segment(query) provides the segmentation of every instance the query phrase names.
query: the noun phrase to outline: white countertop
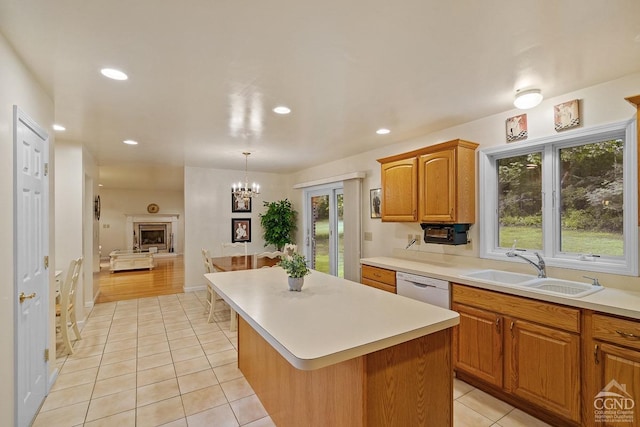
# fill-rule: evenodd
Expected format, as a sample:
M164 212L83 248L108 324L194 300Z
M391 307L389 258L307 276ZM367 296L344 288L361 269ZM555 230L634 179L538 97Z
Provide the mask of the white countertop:
M617 315L624 316L640 320L640 292L620 290L606 287L600 291L581 298L575 298L545 294L529 290L522 287L494 284L478 281L460 276L473 271L481 270L481 268L467 268L444 262L417 261L391 257L374 257L361 259L361 263L368 265L437 278L452 282L505 293L520 296L581 308Z
M294 367L304 370L318 369L408 341L457 325L460 317L456 312L396 295L316 271L305 277L304 285L301 292L288 291L287 274L279 267L205 274L205 278L210 281L216 292Z

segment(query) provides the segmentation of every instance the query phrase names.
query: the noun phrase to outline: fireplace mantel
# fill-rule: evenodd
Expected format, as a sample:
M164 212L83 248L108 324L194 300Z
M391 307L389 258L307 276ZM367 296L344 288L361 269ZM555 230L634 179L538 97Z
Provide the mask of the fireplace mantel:
M175 244L178 240L179 227L178 226L179 214L125 214L126 218L125 231L126 235L125 240L127 246L127 250L134 250L134 241L133 237L136 224L142 223L147 224L160 223L167 224L171 224L170 230L171 238L171 246L175 251Z

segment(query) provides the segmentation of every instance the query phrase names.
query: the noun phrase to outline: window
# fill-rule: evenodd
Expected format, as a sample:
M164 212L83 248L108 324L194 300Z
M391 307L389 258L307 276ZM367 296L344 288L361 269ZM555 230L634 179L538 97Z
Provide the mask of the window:
M578 131L543 139L480 151L480 190L481 257L507 260L505 253L514 246L527 251L532 256L536 251L545 257L548 265L571 268L631 275L637 275L637 197L635 193L637 179L635 122L631 122Z

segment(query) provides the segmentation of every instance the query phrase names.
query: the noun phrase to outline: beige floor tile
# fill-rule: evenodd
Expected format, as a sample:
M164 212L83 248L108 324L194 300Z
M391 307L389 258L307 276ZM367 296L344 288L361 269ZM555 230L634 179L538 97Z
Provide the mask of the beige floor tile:
M92 399L109 395L136 388L136 373L130 373L125 375L117 376L110 378L96 381L95 386L93 390Z
M187 337L196 336L195 331L190 327L188 327L190 328L173 331L168 331L166 334L168 339L170 340L174 340Z
M170 350L169 345L167 341L162 341L164 342L159 342L138 347L138 357L142 357L146 356L160 353L164 353Z
M262 404L256 395L255 394L230 402L233 411L240 425L244 425L248 423L265 417L268 415Z
M83 328L83 331L88 331L97 329L101 329L105 328L110 327L112 322L111 318L107 319L104 319L100 321L95 321L91 319L87 321Z
M142 328L138 328L138 337L140 337L152 335L161 333L166 332L163 325L159 324L155 324L155 325L148 327Z
M165 328L167 332L172 331L176 331L190 328L191 326L190 322L187 320L180 322L176 322L169 320L170 321L165 321Z
M530 415L518 409L515 409L497 422L502 427L551 427L550 425L542 421L537 419Z
M158 334L150 335L144 337L140 337L138 340L138 346L141 347L154 344L163 342L167 342L167 334L163 332Z
M209 355L220 352L230 350L234 350L234 348L230 341L225 337L224 341L221 340L213 342L202 344L202 347L205 352L205 354Z
M84 336L82 340L78 342L74 348L78 349L92 346L103 345L107 342L108 336L104 335L95 335L93 336Z
M180 348L170 351L174 362L177 362L198 357L206 356L200 345L199 344L190 347Z
M514 407L480 390L475 389L457 399L457 401L472 409L495 422L511 411Z
M138 371L139 371L173 363L173 360L169 351L164 353L160 353L148 356L140 357L138 359Z
M453 383L454 387L453 394L453 398L456 399L475 389L474 387L456 378L454 378Z
M179 420L185 417L182 402L180 395L175 397L138 408L136 418L137 420L136 427L153 427L162 425L174 421Z
M180 395L180 390L176 378L172 378L167 380L162 381L143 386L137 388L137 407L143 406Z
M73 426L80 425L84 422L87 409L89 405L89 401L79 403L47 411L43 411L38 414L34 422L32 427L42 427L65 426Z
M131 359L119 362L110 364L101 365L97 377L98 380L101 380L113 377L136 372L136 359Z
M101 365L105 365L117 363L126 361L132 359L136 359L138 350L136 347L124 350L118 352L106 353L102 356L102 360Z
M122 427L135 427L136 417L135 410L130 410L124 412L85 423L83 427L115 427L113 426Z
M178 381L180 388L181 393L183 394L199 389L205 388L214 385L218 384L218 381L214 374L212 369L208 369L178 377Z
M227 364L237 362L237 350L228 350L225 351L208 355L207 356L212 367L216 367Z
M121 392L94 399L91 400L87 414L86 421L91 421L110 416L136 408L136 390L127 390Z
M104 353L108 353L122 351L128 349L137 347L137 338L132 338L130 339L126 339L112 342L110 341L107 343L104 349Z
M176 378L176 374L175 369L173 364L166 364L160 366L140 371L140 369L137 373L137 381L138 387L162 381L173 378Z
M208 359L204 356L194 358L180 361L174 363L176 374L177 376L181 376L192 373L207 369L211 369Z
M187 421L186 418L182 418L177 420L161 425L163 426L160 427L188 427Z
M137 329L136 331L119 333L110 333L108 336L108 343L111 343L123 340L133 339L137 338Z
M227 400L220 386L218 384L182 394L182 399L186 417L227 403Z
M61 373L74 372L85 369L96 367L100 366L101 360L102 355L98 355L90 357L76 359L72 356L66 359L62 368Z
M200 345L200 342L195 335L194 336L182 337L175 339L170 339L169 344L172 351L183 348Z
M104 328L87 330L83 329L81 333L83 337L96 336L108 336L110 330L109 326Z
M232 380L238 378L242 378L243 376L242 372L237 368L237 363L232 363L223 365L213 368L214 372L220 383Z
M94 383L98 372L98 367L92 367L94 368L83 369L83 370L61 373L58 377L55 383L51 389L51 391L55 391L84 384Z
M461 403L455 401L453 402L454 414L454 427L490 427L494 422Z
M90 316L88 318L85 324L85 327L90 326L96 323L105 322L110 322L112 321L113 313L108 313L100 314L97 312L92 312Z
M101 345L97 345L85 347L77 347L79 348L74 347L74 352L73 357L76 358L90 357L99 355L103 354L104 344L99 344Z
M276 427L275 423L272 421L271 417L267 416L267 417L262 418L247 424L243 427Z
M213 331L204 333L196 335L201 344L213 342L228 342L228 339L225 334L221 331Z
M237 427L239 425L229 404L225 404L206 411L201 412L187 417L189 427Z
M244 377L222 383L220 384L227 398L230 402L255 394L253 390L249 384Z
M56 391L50 392L43 405L41 411L47 411L82 402L88 402L92 395L92 391L94 386L92 382L91 383L85 384L67 388Z

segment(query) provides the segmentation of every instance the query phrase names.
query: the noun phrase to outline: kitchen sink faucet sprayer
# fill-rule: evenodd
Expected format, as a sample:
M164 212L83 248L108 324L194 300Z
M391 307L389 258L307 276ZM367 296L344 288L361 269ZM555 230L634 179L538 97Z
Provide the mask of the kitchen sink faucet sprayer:
M416 243L417 239L414 238L405 248L405 249L409 249L412 245Z
M522 249L516 249L516 244L517 240L514 239L512 249L505 254L509 257L518 257L522 259L530 264L537 270L539 278L547 278L546 270L546 266L545 262L542 257L538 252L534 252L534 254L538 259L538 263L536 263L518 253L517 251L526 251Z

